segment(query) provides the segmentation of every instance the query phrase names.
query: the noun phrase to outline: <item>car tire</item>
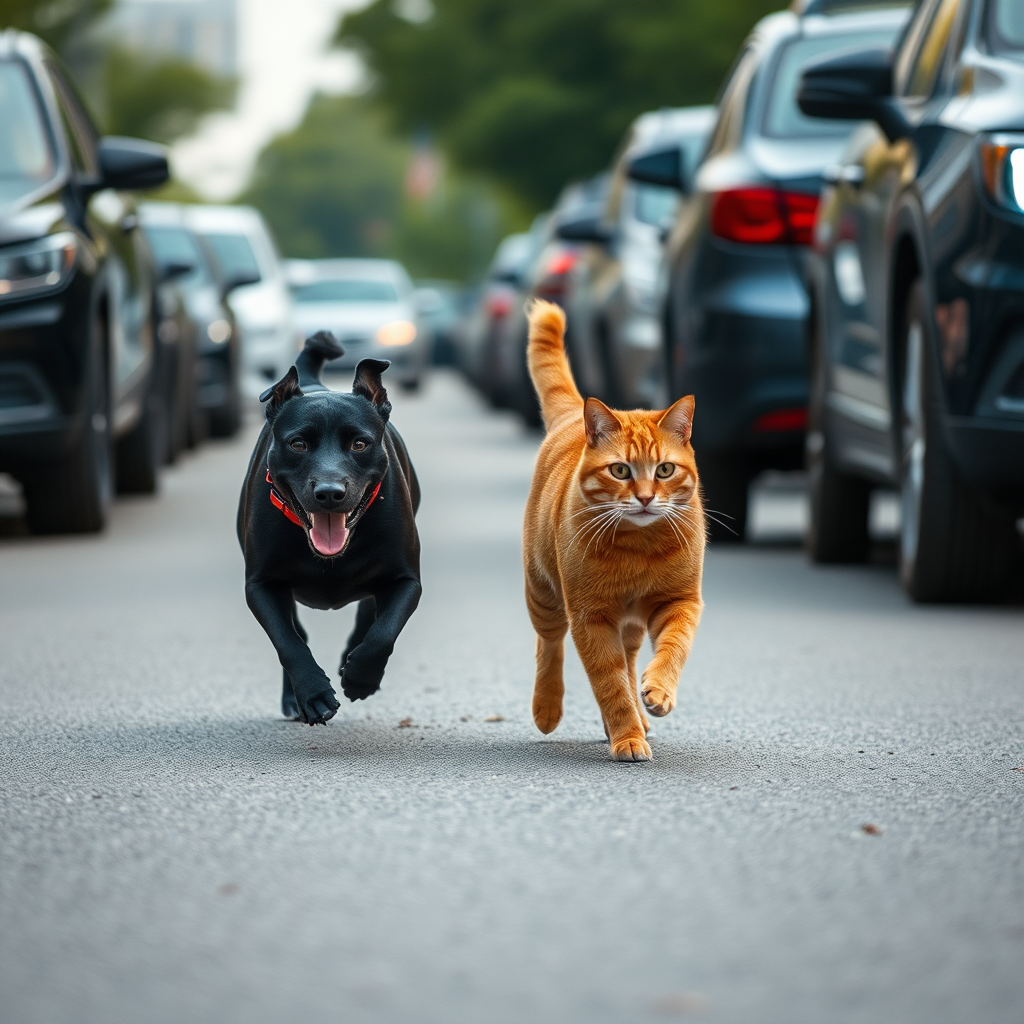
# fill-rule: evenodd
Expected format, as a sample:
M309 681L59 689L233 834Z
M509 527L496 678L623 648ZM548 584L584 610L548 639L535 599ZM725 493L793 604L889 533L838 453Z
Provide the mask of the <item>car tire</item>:
M234 366L229 369L230 377L228 387L228 399L223 405L209 410L208 418L209 436L216 438L231 438L240 430L242 419L242 402L239 379Z
M942 432L942 409L938 366L934 355L922 284L919 279L910 290L898 340L904 368L900 404L900 457L901 516L899 546L900 581L909 596L917 602L996 602L1008 599L1021 570L1021 545L1012 514L998 510L964 482L950 458Z
M110 423L108 374L102 340L105 334L98 320L95 326L88 381L86 386L84 423L71 451L61 459L37 468L22 477L28 529L35 534L92 533L102 531L106 524L113 488L113 466Z
M117 440L115 448L116 478L117 492L123 494L154 494L158 488L160 466L164 463L167 447L166 432L167 426L163 398L158 386L151 386L138 420L128 432Z
M741 543L745 537L748 514L749 484L753 475L746 461L740 456L728 453L716 453L700 457L698 464L698 473L701 486L708 536L712 542L725 543Z
M814 321L810 355L811 368L806 451L810 513L808 529L805 538L805 549L811 561L820 564L850 564L866 562L870 552L869 518L871 489L869 482L842 472L834 459L834 442L829 433L826 408L827 378L826 358L820 324Z

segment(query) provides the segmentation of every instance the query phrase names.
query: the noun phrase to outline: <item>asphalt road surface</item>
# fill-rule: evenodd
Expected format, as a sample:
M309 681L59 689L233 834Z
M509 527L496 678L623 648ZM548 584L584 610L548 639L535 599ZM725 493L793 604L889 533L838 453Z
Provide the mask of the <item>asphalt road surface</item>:
M233 514L255 427L237 442L207 448L167 473L160 498L119 502L107 535L97 538L0 540L0 1018L7 1024L151 1024L605 1022L685 1019L762 1024L853 1022L1019 1022L1024 1016L1024 814L1024 643L1023 610L912 606L901 595L891 566L812 569L792 543L709 552L703 620L674 714L656 725L650 764L613 763L579 662L569 661L566 718L550 738L530 722L533 640L521 594L519 526L536 440L482 407L453 377L436 376L422 397L397 397L395 415L423 479L424 600L401 638L380 693L315 729L280 720L276 655L245 606ZM332 672L352 619L350 612L307 613L315 655Z

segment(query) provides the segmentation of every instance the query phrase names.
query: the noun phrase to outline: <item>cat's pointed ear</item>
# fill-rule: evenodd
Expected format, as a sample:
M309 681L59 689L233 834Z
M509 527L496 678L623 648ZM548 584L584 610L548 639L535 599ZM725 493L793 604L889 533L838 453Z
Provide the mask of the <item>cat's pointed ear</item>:
M266 418L273 421L286 401L303 394L299 386L297 368L293 365L282 379L260 395L260 401L266 403Z
M387 421L392 408L385 388L381 379L381 375L391 365L390 361L370 358L361 359L356 368L352 389L353 394L361 395L372 403L383 420Z
M680 399L667 410L658 421L658 428L672 434L684 443L688 443L690 439L695 402L694 396L690 395Z
M621 428L621 423L612 411L598 399L591 397L586 400L584 408L584 421L587 441L592 447L605 438Z

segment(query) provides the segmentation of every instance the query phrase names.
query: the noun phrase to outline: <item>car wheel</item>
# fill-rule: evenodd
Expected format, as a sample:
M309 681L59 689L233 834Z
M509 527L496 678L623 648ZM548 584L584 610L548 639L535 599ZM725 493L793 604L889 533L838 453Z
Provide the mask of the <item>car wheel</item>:
M811 561L824 564L857 563L866 561L870 550L869 517L871 488L869 482L843 473L836 464L826 416L827 371L824 344L820 323L815 322L810 354L811 364L810 395L806 452L810 505L810 520L804 546Z
M34 470L23 477L28 527L33 534L50 534L99 532L105 527L112 493L112 462L107 372L102 343L104 333L98 321L95 327L85 405L86 414L82 430L71 452L63 458Z
M698 470L709 537L713 542L726 543L739 543L744 540L748 515L748 498L749 486L752 475L746 460L739 456L725 453L717 453L699 458Z
M992 507L961 479L947 451L941 429L941 408L937 365L930 356L923 287L919 280L910 291L900 339L904 370L902 386L900 443L901 527L899 541L900 581L911 598L920 602L960 601L977 602L1006 600L1021 568L1020 542L1012 515Z
M229 366L228 397L223 405L209 410L208 419L209 435L216 438L226 438L233 437L240 428L242 420L242 400L238 373L234 365Z
M129 432L117 440L115 447L116 470L115 477L118 494L154 494L158 488L159 468L163 463L166 449L164 411L161 396L151 392L145 401L139 419Z

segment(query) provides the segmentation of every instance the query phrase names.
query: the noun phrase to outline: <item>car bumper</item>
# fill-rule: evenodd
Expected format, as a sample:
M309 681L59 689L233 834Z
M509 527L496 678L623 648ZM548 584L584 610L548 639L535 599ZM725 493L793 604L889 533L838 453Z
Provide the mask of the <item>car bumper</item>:
M0 471L16 471L25 464L59 457L70 449L82 427L82 399L91 321L88 284L74 280L59 296L0 307Z

